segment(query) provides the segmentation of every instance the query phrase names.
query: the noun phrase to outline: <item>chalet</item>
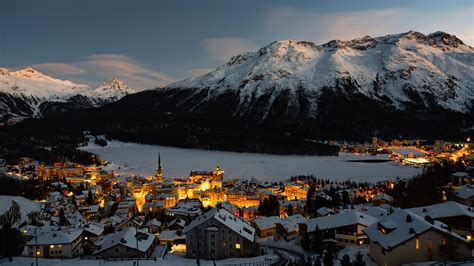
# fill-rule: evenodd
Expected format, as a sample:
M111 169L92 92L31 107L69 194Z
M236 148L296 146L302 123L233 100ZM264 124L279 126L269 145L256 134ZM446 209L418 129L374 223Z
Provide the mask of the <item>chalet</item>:
M298 235L299 228L299 224L303 224L307 222L306 218L300 214L296 214L283 219L281 219L281 221L276 223L275 234L277 236L283 239L287 240L297 235Z
M38 237L27 242L25 250L27 256L34 257L59 257L70 258L82 255L83 251L82 244L82 230L75 230L66 232L62 231L52 231L39 236Z
M367 236L363 234L362 230L368 226L378 221L378 219L370 215L353 210L345 210L338 213L338 214L310 219L305 223L299 224L299 233L302 237L305 234L310 234L310 238L317 238L324 242L334 242L341 248L346 246L355 244L360 245L366 243Z
M186 236L186 257L191 258L220 259L232 257L251 257L259 254L258 244L255 243L255 229L243 220L237 217L225 209L221 208L214 208L193 220L183 231Z
M437 220L449 226L453 231L469 240L473 239L474 225L474 212L472 208L468 206L452 201L448 201L446 202L422 207L407 209L409 211L418 215L422 217L428 217L434 220Z
M186 238L184 234L182 234L182 230L165 230L160 233L159 240L160 244L166 244L173 248L173 246L184 245L186 244Z
M459 203L467 206L474 207L474 184L467 184L459 188L454 189L454 200Z
M453 186L458 187L463 185L467 183L469 183L470 177L469 173L463 172L456 172L451 175L452 180L452 184Z
M372 198L372 203L374 206L387 205L392 205L393 203L393 197L384 193L380 193L376 195Z
M126 229L115 233L107 235L103 240L96 242L97 249L94 253L95 256L108 258L109 257L148 257L153 250L155 243L155 235L139 230L134 227L130 227Z
M258 217L252 221L251 222L252 227L256 229L257 235L262 238L275 235L276 230L276 224L280 222L281 222L281 220L279 216L271 216L267 217L265 216L262 216Z
M387 266L429 261L453 260L451 259L463 260L471 257L471 250L470 243L455 233L450 231L447 226L438 221L434 221L428 217L425 219L420 216L405 210L398 210L382 220L371 225L363 230L369 239L369 256L379 265L387 265Z
M149 233L153 233L154 234L160 232L161 230L162 223L155 218L146 223L145 227L147 228Z

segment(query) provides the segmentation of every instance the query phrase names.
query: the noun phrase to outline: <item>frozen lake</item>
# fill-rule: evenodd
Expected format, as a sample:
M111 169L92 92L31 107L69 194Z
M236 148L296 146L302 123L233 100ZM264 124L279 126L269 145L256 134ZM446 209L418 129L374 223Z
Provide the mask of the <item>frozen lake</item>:
M253 177L261 180L278 181L283 181L294 175L313 175L320 178L335 180L376 181L398 178L410 178L423 170L410 166L402 166L391 161L387 162L368 163L360 162L348 162L348 160L380 160L387 159L387 155L377 155L377 156L342 153L338 156L313 156L275 155L229 152L178 148L153 145L146 145L116 141L109 141L105 148L91 143L86 147L82 147L81 149L100 155L102 159L113 162L112 168L121 167L115 171L119 173L132 173L146 175L153 175L156 168L158 152L160 152L165 177L177 177L184 178L189 176L190 171L199 170L212 170L217 165L221 166L225 172L225 179L236 178L249 179Z

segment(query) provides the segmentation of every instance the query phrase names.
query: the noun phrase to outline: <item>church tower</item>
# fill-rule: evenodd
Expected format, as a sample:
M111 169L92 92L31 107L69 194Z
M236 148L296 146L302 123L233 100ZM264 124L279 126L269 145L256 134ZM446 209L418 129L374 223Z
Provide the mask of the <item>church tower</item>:
M160 153L158 155L158 161L157 168L155 176L156 181L161 182L163 182L163 174L161 162Z

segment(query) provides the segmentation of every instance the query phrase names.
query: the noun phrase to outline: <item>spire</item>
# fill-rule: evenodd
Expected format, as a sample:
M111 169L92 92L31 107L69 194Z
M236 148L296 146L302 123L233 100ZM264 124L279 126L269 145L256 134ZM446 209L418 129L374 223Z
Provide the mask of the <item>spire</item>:
M162 167L161 162L160 152L159 151L158 158L158 168L160 171Z
M158 162L155 176L157 181L162 182L163 180L163 174L161 160L160 151L158 154Z

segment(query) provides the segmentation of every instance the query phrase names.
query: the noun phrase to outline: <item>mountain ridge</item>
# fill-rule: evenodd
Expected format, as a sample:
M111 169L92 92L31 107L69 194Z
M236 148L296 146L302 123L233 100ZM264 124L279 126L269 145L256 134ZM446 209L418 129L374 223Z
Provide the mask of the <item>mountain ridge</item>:
M350 41L332 41L319 45L310 42L286 40L272 43L256 51L234 56L225 64L202 76L177 82L164 87L128 95L113 103L104 105L97 109L55 114L40 120L28 119L11 130L22 133L40 130L54 134L58 132L79 132L88 131L123 141L173 146L245 152L257 152L281 154L307 154L330 155L336 153L334 149L317 140L369 141L374 136L383 139L405 138L436 139L460 139L474 132L474 49L452 35L440 32L427 35L412 31L404 33L375 37L364 37Z
M6 68L0 68L0 122L15 123L23 119L32 117L38 118L53 112L71 109L99 107L105 104L116 101L129 94L134 93L134 90L129 87L122 81L115 79L103 83L96 87L92 87L84 84L77 84L67 80L63 80L51 77L31 67L27 67L15 71L11 71Z

